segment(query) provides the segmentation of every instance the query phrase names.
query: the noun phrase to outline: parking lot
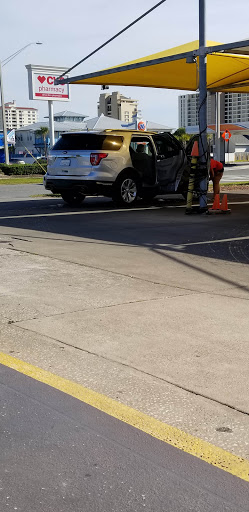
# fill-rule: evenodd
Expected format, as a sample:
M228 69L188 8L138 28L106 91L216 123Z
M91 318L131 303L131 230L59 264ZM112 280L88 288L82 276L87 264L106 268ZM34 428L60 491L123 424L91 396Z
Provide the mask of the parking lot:
M85 428L90 429L93 443L85 460L85 470L88 476L99 441L104 435L107 458L113 451L115 436L115 456L111 466L118 469L120 457L137 476L134 489L141 489L137 511L143 508L143 491L153 509L154 494L143 490L144 481L141 454L146 458L146 468L160 466L163 459L168 461L161 476L177 474L178 485L172 476L166 491L162 485L157 502L172 492L172 510L178 510L181 493L175 493L176 487L189 495L186 511L190 510L194 501L193 484L203 491L208 480L206 511L211 511L218 480L222 489L231 489L229 496L230 511L237 504L239 510L246 510L246 489L239 479L231 480L215 468L207 472L204 462L194 462L201 458L247 480L247 466L249 439L248 363L249 231L249 193L245 190L228 193L230 215L185 215L185 204L181 196L166 196L155 200L151 206L139 201L135 208L119 209L107 198L87 198L82 207L72 208L64 205L61 199L46 195L41 185L0 186L0 300L1 308L0 357L4 403L8 403L5 430L13 434L16 414L22 414L14 440L18 448L8 454L9 471L19 449L19 465L29 468L31 458L36 467L33 485L37 495L31 501L40 510L40 503L49 503L56 492L43 477L43 459L37 457L39 432L52 428L46 417L47 399L56 425L55 436L51 440L54 452L49 469L52 481L55 477L54 471L65 471L70 482L67 451L68 442L61 446L57 437L62 427L66 436L71 424L81 422L81 439L73 434L72 443L85 443ZM79 385L96 394L94 401L86 402L94 407L93 412L68 398L38 384L35 378L64 391L57 383L66 380L66 390ZM15 479L23 490L20 495L24 509L27 491L18 468ZM139 434L140 445L135 431L124 428L122 421L141 429L147 434ZM119 489L101 508L106 511L121 494ZM91 492L99 504L98 480L94 479ZM222 491L215 507L220 511L228 494ZM156 438L151 453L145 437L149 433ZM4 368L5 364L30 377L23 378ZM158 437L155 419L160 421L159 432L166 429L168 436ZM62 510L78 502L71 498L60 505ZM72 451L70 456L74 469L78 464L78 455ZM179 457L178 451L171 450L167 442L188 453ZM38 503L41 484L49 491ZM124 456L131 444L135 459ZM118 490L120 481L112 476L110 483ZM186 469L190 463L192 467L185 487ZM21 448L23 444L31 446L27 453ZM6 483L9 492L13 492L11 481ZM41 415L39 428L33 420ZM112 416L122 420L119 424L112 421ZM160 447L160 439L167 441L164 448ZM190 462L189 454L198 456ZM76 477L73 488L78 486Z
M71 209L65 206L59 198L29 197L34 195L34 189L27 189L22 198L17 198L12 186L12 200L1 198L1 262L2 349L21 355L24 359L45 369L51 369L141 410L221 445L239 454L248 456L247 441L249 404L247 390L248 299L249 281L248 269L249 249L248 217L249 195L245 192L229 194L229 199L233 214L214 216L184 216L184 201L179 196L156 200L151 207L140 202L136 208L127 210L116 209L110 200L102 198L88 198L83 207ZM221 435L215 428L232 425L230 435Z

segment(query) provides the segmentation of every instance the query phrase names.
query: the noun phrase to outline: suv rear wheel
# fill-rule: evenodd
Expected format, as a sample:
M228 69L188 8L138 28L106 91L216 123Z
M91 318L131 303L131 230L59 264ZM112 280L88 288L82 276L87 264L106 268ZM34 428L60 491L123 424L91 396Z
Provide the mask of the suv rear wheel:
M85 199L85 195L79 192L68 191L66 192L62 192L61 195L64 201L65 202L71 206L80 206L84 199Z
M113 186L113 192L112 197L115 202L122 206L130 206L135 204L138 198L139 186L139 177L135 175L135 174L131 172L127 172L118 177L116 181Z

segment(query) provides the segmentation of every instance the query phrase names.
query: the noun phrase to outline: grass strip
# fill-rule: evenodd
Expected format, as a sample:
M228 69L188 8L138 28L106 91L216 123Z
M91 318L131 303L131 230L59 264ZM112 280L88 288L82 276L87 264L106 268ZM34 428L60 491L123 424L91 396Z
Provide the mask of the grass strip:
M38 177L32 178L23 177L19 178L13 178L9 177L11 178L0 178L0 185L12 185L31 184L42 184L43 182L42 178L36 178Z
M48 194L44 193L46 194L36 194L29 196L32 198L37 198L41 197L50 198L61 198L61 194L55 194L49 193L51 194L47 193Z

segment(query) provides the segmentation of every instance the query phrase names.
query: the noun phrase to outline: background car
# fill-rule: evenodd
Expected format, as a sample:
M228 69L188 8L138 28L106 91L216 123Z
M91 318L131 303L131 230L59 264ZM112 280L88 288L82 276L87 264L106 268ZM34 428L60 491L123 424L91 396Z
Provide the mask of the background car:
M15 158L11 158L10 160L10 164L12 165L21 164L25 164L25 162L21 157L19 158L15 157L17 158L13 157Z

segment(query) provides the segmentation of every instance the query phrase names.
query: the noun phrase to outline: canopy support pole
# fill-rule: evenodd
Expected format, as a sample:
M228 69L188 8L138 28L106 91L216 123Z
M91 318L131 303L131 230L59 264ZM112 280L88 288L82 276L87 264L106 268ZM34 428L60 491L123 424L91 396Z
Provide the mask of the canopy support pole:
M207 196L208 174L208 168L207 164L208 156L207 151L208 147L207 140L207 89L206 66L207 57L206 56L206 42L205 9L205 0L199 0L199 103L199 123L200 141L199 148L201 169L200 188L200 209L203 211L207 209Z
M220 161L221 159L221 152L220 141L221 143L220 134L220 104L221 94L220 92L216 92L216 124L215 143L215 154L216 160Z

